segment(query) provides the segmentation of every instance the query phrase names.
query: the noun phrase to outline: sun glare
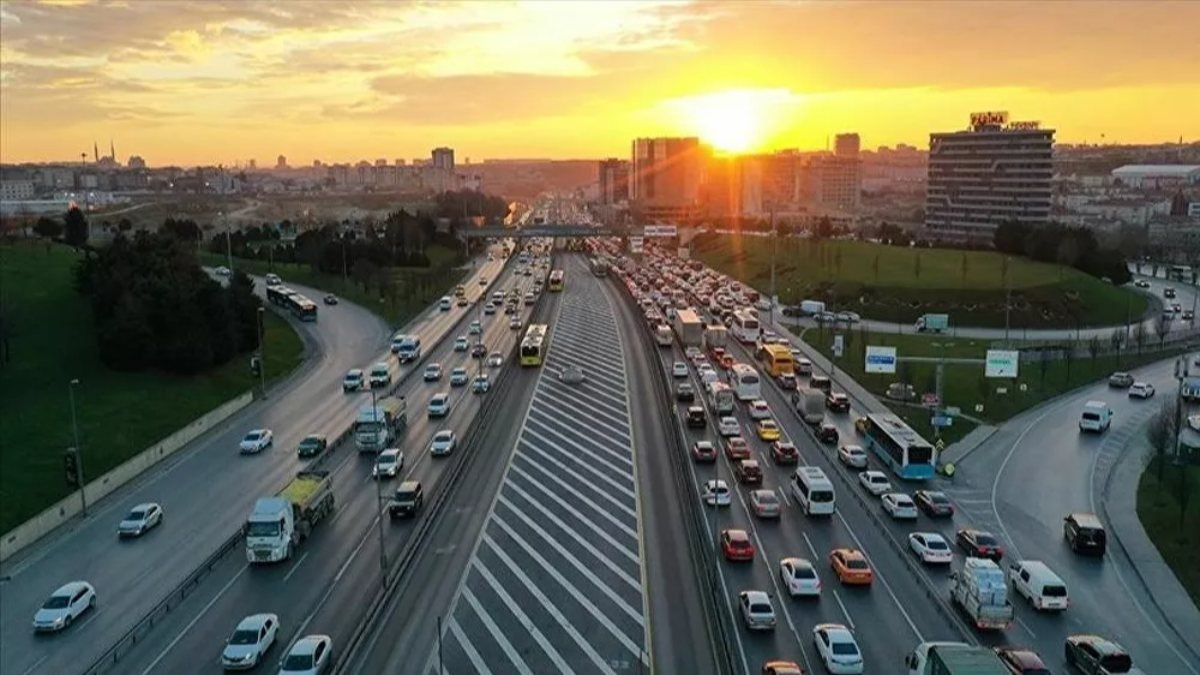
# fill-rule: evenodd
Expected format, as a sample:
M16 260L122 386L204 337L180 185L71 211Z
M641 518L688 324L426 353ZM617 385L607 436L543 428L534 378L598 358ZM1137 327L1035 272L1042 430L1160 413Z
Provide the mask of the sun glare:
M731 90L673 100L673 106L690 132L698 136L719 152L736 154L760 149L768 139L770 130L780 122L784 112L782 108L795 103L795 96L789 92L773 90Z

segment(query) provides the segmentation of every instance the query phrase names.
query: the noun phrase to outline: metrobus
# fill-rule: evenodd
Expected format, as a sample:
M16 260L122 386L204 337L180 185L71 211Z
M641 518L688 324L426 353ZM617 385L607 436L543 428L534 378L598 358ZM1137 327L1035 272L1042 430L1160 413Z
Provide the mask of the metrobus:
M768 373L773 377L777 377L783 374L794 374L794 359L789 348L780 344L765 344L760 348L758 356Z
M551 271L549 275L548 287L551 292L559 292L563 290L565 282L564 271L560 269L556 269Z
M865 431L866 445L901 478L913 480L926 480L934 477L935 459L935 451L933 446L922 438L896 415L888 413L873 413L866 416Z
M739 363L732 366L730 378L731 385L738 400L743 401L749 401L761 398L760 391L760 378L755 368L746 364Z
M266 294L269 301L278 306L285 307L289 306L290 296L294 294L294 291L282 285L276 285L272 286L268 286L266 290Z
M543 363L548 345L547 333L549 327L545 324L530 324L520 344L520 365L537 367Z
M303 321L317 321L317 305L306 297L297 293L293 293L289 298L289 302L288 307L292 314Z
M730 327L730 331L737 340L745 344L754 343L758 340L760 332L760 324L756 315L750 309L743 309L735 312L732 318L732 323Z
M720 382L712 382L707 385L708 390L709 404L718 415L733 414L734 410L734 392L727 384Z

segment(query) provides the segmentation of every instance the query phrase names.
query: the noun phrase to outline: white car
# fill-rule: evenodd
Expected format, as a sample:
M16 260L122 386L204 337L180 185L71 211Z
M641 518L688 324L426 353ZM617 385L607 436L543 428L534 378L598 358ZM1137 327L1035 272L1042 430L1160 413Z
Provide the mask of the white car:
M490 380L488 374L484 373L481 373L474 378L472 382L472 392L476 394L483 394L488 392L490 388Z
M740 435L740 427L736 418L731 416L722 416L718 422L718 432L723 437L728 437Z
M160 524L163 516L163 511L160 505L156 503L145 503L134 506L131 510L118 525L118 537L140 536L150 529Z
M870 470L860 473L858 478L861 485L875 496L881 495L890 491L892 486L885 475L879 471Z
M1147 399L1155 396L1155 389L1152 384L1145 382L1136 382L1128 389L1128 397L1131 398Z
M731 494L728 485L725 480L717 479L710 479L704 483L702 491L702 499L705 504L711 506L729 506L731 502Z
M424 381L428 382L441 380L442 374L442 366L438 363L426 364L423 377Z
M912 550L924 563L933 564L950 564L953 556L951 548L946 541L940 534L927 532L915 532L908 535L909 545Z
M219 276L226 277L231 276L232 273L230 269L224 266L219 266L214 269L214 273Z
M494 315L496 311L496 307L494 303L490 301L484 306L484 315Z
M430 446L430 454L436 456L449 455L456 447L457 443L457 439L453 430L442 430L437 432L434 436Z
M449 381L451 386L462 386L466 385L469 379L466 369L463 367L455 367L451 372Z
M509 324L509 328L515 330L520 329L522 324L520 317L515 316L510 319Z
M779 571L781 579L789 594L794 597L799 596L819 596L821 591L821 584L818 574L810 561L803 558L789 557L781 560L779 564Z
M676 378L686 378L688 375L688 367L685 362L675 361L672 366L672 375Z
M838 458L840 462L849 467L862 469L868 467L868 456L865 450L859 445L844 445L839 447L838 452Z
M74 581L63 585L55 591L35 614L33 624L35 631L58 631L69 627L71 623L89 609L95 608L96 594L91 584L85 581Z
M319 675L333 664L332 646L332 640L329 636L321 635L308 635L295 642L281 663L279 675Z
M449 394L444 392L433 395L428 405L428 417L443 417L448 414L450 407Z
M278 615L267 613L246 616L237 626L227 642L221 656L221 664L227 670L251 669L258 665L275 642L279 624Z
M468 330L468 335L479 335L482 329L480 321L477 320L470 322Z
M372 472L373 477L378 478L395 478L399 472L403 469L404 457L402 450L395 448L390 448L382 451L378 456Z
M362 390L366 384L365 372L361 369L350 369L344 377L342 385L344 393Z
M901 493L888 493L881 496L881 502L883 510L888 513L894 519L902 519L915 520L918 516L916 505L908 495Z
M761 399L757 399L750 402L748 409L748 414L751 419L758 420L767 419L771 417L771 411L767 403Z
M817 624L813 629L813 638L818 654L829 673L836 675L861 675L863 671L863 656L850 630L840 624Z
M776 618L769 595L763 591L749 590L738 593L739 605L744 622L749 630L774 630L776 623Z
M269 429L255 429L246 434L240 443L240 451L243 453L257 453L269 447L273 444L273 432Z
M500 367L503 363L503 356L498 352L491 352L488 356L486 360L486 365L489 367Z
M705 385L711 384L719 380L719 374L712 367L705 363L706 368L701 368L698 372L698 376Z
M456 338L454 345L454 352L464 352L468 350L469 346L469 342L467 336L460 336Z

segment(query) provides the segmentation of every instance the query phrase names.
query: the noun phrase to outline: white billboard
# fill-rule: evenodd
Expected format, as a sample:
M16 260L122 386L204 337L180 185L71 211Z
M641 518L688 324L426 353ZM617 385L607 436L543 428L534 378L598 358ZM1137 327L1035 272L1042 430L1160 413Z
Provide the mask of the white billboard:
M674 237L678 234L676 225L645 225L642 233L644 237Z
M992 378L1015 378L1018 374L1019 352L1014 350L988 350L986 356L985 377Z
M879 346L867 346L865 356L865 373L873 373L892 374L896 373L897 352L895 347Z
M639 254L643 253L643 245L644 241L642 237L629 237L629 250L631 254Z

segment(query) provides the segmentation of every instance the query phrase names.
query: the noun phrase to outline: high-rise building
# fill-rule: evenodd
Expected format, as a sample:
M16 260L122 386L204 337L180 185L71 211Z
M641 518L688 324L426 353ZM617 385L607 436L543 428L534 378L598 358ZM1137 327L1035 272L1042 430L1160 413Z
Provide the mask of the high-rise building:
M667 221L692 220L699 216L703 160L705 153L697 137L678 138L642 138L633 140L630 179L630 198L634 203L634 209L641 218L651 221Z
M857 210L861 202L861 185L862 173L861 160L857 157L852 157L824 154L809 158L798 171L798 200L820 212L838 212L847 216Z
M599 162L599 203L606 205L618 204L629 200L629 180L630 166L629 162L615 158L610 158Z
M453 149L446 147L439 147L432 150L432 164L435 168L444 169L448 171L453 171L455 167L454 158L454 153Z
M276 169L284 169L288 168L287 160L285 156L281 154L277 159Z
M946 240L990 243L997 225L1012 221L1035 225L1047 223L1050 215L1052 192L1054 129L1040 129L1037 122L1008 122L1007 113L977 113L971 115L971 127L964 131L931 133L926 198L925 228L935 237Z
M248 169L253 171L257 169L257 164L256 159L252 158L248 160Z
M835 136L835 155L839 157L851 157L858 158L860 150L860 139L858 133L844 133Z

